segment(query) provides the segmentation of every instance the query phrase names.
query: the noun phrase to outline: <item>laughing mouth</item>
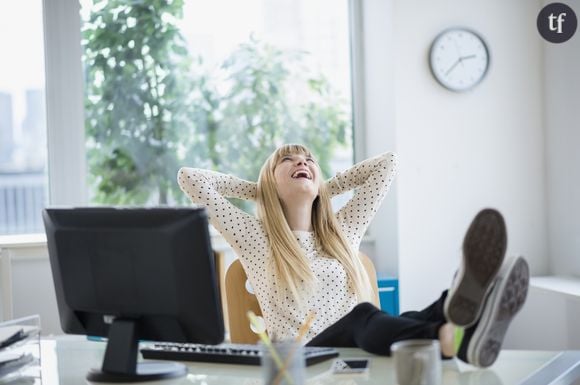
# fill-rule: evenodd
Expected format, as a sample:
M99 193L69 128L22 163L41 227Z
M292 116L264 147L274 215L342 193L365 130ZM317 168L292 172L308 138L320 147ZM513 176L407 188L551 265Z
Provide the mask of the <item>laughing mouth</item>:
M311 175L308 171L304 170L299 170L295 172L294 172L291 177L294 179L299 179L304 178L310 180L312 180L312 176Z

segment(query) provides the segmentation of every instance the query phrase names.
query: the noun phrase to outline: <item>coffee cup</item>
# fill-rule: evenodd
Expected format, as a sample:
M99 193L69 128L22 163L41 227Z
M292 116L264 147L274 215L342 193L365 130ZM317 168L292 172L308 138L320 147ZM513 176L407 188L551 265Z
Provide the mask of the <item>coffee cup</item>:
M391 347L398 385L441 385L442 379L442 370L440 346L438 340L418 339L395 342Z

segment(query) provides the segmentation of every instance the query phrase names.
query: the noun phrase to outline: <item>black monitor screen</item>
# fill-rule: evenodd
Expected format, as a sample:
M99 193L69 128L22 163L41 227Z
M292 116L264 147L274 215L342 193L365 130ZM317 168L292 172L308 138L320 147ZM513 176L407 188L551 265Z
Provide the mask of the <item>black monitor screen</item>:
M91 208L47 209L43 213L50 259L62 329L68 333L108 337L111 345L111 325L122 322L132 325L133 339L216 344L223 341L224 329L213 254L210 243L206 211L200 208L155 208L143 209Z

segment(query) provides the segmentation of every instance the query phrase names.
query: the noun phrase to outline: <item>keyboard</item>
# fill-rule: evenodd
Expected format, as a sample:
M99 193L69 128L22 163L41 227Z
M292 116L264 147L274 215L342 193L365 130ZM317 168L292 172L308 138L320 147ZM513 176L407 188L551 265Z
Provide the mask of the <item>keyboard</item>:
M259 345L241 344L231 344L209 345L185 343L161 342L157 342L148 345L140 350L145 359L204 362L249 365L260 365L261 355L261 349ZM305 357L305 364L308 366L331 359L339 355L338 351L334 348L320 347L303 347L303 353Z

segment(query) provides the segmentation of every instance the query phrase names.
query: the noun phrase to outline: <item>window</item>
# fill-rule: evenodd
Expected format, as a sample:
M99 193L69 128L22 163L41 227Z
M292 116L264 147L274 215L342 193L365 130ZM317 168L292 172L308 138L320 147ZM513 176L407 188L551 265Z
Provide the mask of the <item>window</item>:
M175 182L176 170L182 165L214 169L255 181L262 163L275 147L287 141L307 144L318 158L327 177L353 163L353 154L349 44L348 1L329 0L252 0L246 1L224 0L205 2L175 1L153 6L147 3L111 0L81 2L83 56L85 79L85 119L89 198L92 202L111 204L164 204L185 201Z
M41 212L47 201L46 165L47 161L43 39L42 4L40 0L20 2L0 2L0 49L3 53L0 62L0 235L9 234L39 232L43 230Z

